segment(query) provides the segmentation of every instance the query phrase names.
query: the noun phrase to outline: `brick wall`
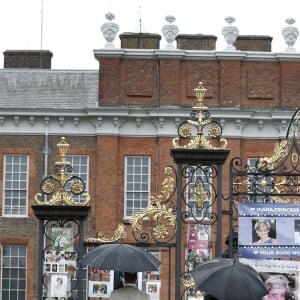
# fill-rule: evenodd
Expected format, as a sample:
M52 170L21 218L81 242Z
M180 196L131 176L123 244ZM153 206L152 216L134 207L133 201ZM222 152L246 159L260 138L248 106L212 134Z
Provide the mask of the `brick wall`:
M198 82L202 81L207 89L206 97L210 108L214 107L267 108L298 108L300 85L299 79L300 67L300 62L276 61L245 60L233 59L189 60L169 59L165 60L147 59L134 59L102 58L100 64L100 86L99 104L142 105L152 106L169 105L180 105L189 107L194 94L193 90Z

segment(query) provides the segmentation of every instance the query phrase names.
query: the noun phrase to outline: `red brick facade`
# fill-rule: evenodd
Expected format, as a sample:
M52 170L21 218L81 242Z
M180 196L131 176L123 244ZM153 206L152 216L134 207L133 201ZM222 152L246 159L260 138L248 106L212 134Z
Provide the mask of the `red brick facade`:
M100 64L99 75L99 107L87 117L89 123L95 123L95 116L105 117L104 111L114 107L116 114L123 108L129 109L139 107L141 111L151 108L156 118L162 109L168 111L170 107L184 110L193 106L195 102L195 90L199 81L203 82L206 90L205 104L215 112L222 114L230 110L242 113L252 111L261 112L283 111L292 112L299 106L300 86L300 58L288 58L270 53L257 55L243 52L229 53L174 51L170 53L149 50L145 50L140 53L121 50L115 51L106 50L94 52ZM98 231L104 232L106 236L111 236L119 223L123 223L124 209L124 157L130 155L143 155L151 157L151 194L158 194L164 174L164 168L169 165L175 165L170 155L174 135L159 134L159 119L155 119L154 126L158 131L155 135L119 133L101 134L101 125L97 133L84 134L80 130L61 134L54 134L49 137L50 155L49 168L52 169L57 158L56 146L63 134L71 147L69 154L89 154L89 193L91 197L91 211L85 232L88 237L94 237ZM44 137L40 135L0 135L0 142L2 146L0 152L0 194L3 194L3 153L26 153L30 155L29 201L29 219L16 219L0 218L0 243L28 244L27 300L36 300L37 270L33 266L37 266L38 222L30 208L34 203L34 196L39 189L44 173ZM239 135L228 137L228 147L230 153L223 170L223 194L228 197L229 181L229 162L234 157L241 157L246 164L247 158L268 156L272 154L274 145L280 138L280 134L267 140L261 138L257 127L257 137L249 139L244 136L242 129ZM163 262L161 272L161 299L167 299L167 282L169 275L168 265ZM224 216L222 225L224 238L228 232L228 219ZM135 123L137 117L128 113L126 117ZM174 120L177 116L162 116L162 124L168 118ZM212 228L212 248L214 249L215 228ZM167 261L167 254L162 254L162 261ZM171 274L175 273L174 261L171 267ZM130 232L130 225L126 222L126 232ZM174 286L172 286L171 299L174 299ZM51 118L57 120L62 112ZM120 114L118 121L125 117ZM223 203L225 210L228 202ZM186 239L185 231L182 240ZM171 254L174 258L174 248ZM252 121L249 116L247 122ZM133 240L129 235L128 240ZM239 125L238 119L235 125Z
M298 104L300 85L298 78L300 71L300 64L297 60L292 62L275 59L271 61L247 60L243 57L231 59L219 57L210 60L204 59L190 60L151 58L153 59L139 59L119 57L120 58L101 58L100 66L99 104L140 105L150 106L181 105L190 107L194 96L193 90L199 81L203 82L207 90L206 97L206 102L209 107L264 108L272 109L289 108L296 108Z

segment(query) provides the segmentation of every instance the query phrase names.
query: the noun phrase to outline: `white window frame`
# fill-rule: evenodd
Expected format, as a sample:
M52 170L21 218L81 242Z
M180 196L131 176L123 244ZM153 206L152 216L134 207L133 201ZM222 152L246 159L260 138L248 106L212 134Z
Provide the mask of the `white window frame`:
M2 298L4 292L9 291L10 298L3 297L3 299L10 300L27 300L27 280L28 282L27 273L27 265L28 261L27 256L28 250L26 245L2 245L1 248L1 291L0 298ZM17 297L10 295L10 292L13 290L18 293L23 291L24 297L23 297L18 294ZM5 247L10 247L10 251L9 255L4 255L5 251L4 250ZM20 255L20 247L25 247L25 255ZM20 288L20 280L25 280L25 284L24 288ZM7 290L4 284L4 280L6 280L10 286ZM21 258L25 258L25 266L21 266ZM25 277L19 277L20 273L20 269L25 273ZM11 285L14 279L17 286L13 289ZM6 273L8 273L10 277L6 277ZM12 278L12 274L16 274L16 276ZM5 272L5 269L8 269L8 272ZM16 251L18 253L12 253ZM15 247L15 249L12 248Z
M205 209L203 205L203 210L201 210L197 211L196 207L196 203L191 200L189 196L189 192L191 187L194 187L197 180L201 177L204 184L203 183L203 188L209 188L209 192L211 196L212 194L212 178L209 178L210 182L206 182L206 177L203 173L203 168L209 168L209 166L203 166L199 167L195 166L188 166L188 168L196 168L195 172L192 176L192 178L187 178L186 181L187 186L186 191L186 200L188 204L186 206L187 211L192 213L192 216L189 218L198 220L204 218L204 220L209 217L210 212L212 211L211 202L212 200L210 196L208 200L207 200L209 204L207 210L207 218L203 213Z
M89 182L89 155L81 154L77 154L73 155L67 155L66 158L67 161L70 162L73 169L73 175L80 177L84 182L85 186L85 192L89 193L88 192ZM79 201L83 201L86 199L81 195L74 195L73 193L72 198L75 200L81 202ZM86 165L80 163L78 164L74 162L77 158L81 162L81 158L86 158ZM72 183L72 180L66 184L66 189L67 191L69 186L70 187ZM82 169L86 167L86 172Z
M29 155L25 154L4 154L3 175L3 200L2 217L28 217L28 203L29 169ZM24 213L21 213L22 207L19 202L24 199L20 194L16 198L14 194L16 192L20 193L25 192L25 206L23 207ZM19 159L24 155L26 159L25 171L21 169L24 164L17 164L14 160ZM8 171L9 166L7 160L10 155L13 160L10 164L11 170L10 174ZM13 213L14 207L14 201L18 201L17 207L18 213ZM26 178L21 178L22 174L25 174ZM8 206L7 201L12 201ZM6 212L9 208L10 213ZM7 195L12 193L12 196Z
M140 211L145 208L149 206L149 200L151 177L151 156L126 156L124 160L125 160L124 183L124 218L130 218L135 213ZM139 173L135 171L139 167L134 163L129 166L129 159L140 160L142 162L138 165L142 168ZM143 173L143 167L142 160L148 159L147 164L144 165L148 171L147 173ZM132 199L128 199L128 193L132 193L133 195ZM133 200L132 207L129 207L128 202ZM128 213L129 209L132 209L132 214ZM134 180L139 177L139 181ZM142 195L146 195L145 199ZM145 177L147 177L145 181Z

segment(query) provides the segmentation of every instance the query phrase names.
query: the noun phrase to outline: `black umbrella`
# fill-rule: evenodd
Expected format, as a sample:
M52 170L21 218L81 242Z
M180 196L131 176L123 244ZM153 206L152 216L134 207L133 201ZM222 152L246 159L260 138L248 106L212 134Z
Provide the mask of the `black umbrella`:
M237 259L217 258L218 259L209 260L201 264L192 270L191 274L194 280L196 289L198 289L220 300L256 300L261 299L264 295L269 294L264 284L257 271L250 266L242 263Z
M103 244L84 255L80 262L83 264L88 265L100 270L114 270L124 272L132 272L153 271L157 271L160 265L160 261L153 255L149 252L142 248L137 247L129 244Z

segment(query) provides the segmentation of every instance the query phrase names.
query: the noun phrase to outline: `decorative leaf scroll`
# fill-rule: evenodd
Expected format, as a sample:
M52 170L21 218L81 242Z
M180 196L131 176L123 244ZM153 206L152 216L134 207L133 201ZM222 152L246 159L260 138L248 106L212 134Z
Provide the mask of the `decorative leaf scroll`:
M125 225L123 224L118 224L117 228L114 232L113 236L109 238L105 237L105 235L103 232L99 231L97 234L96 238L87 238L85 241L85 242L90 243L110 243L115 242L122 239L126 238L127 235L125 231Z
M266 157L260 158L257 165L257 169L263 171L267 171L272 169L273 167L274 169L274 164L278 164L288 153L289 147L290 146L287 140L284 140L279 143L276 143L274 147L274 151L271 157Z

